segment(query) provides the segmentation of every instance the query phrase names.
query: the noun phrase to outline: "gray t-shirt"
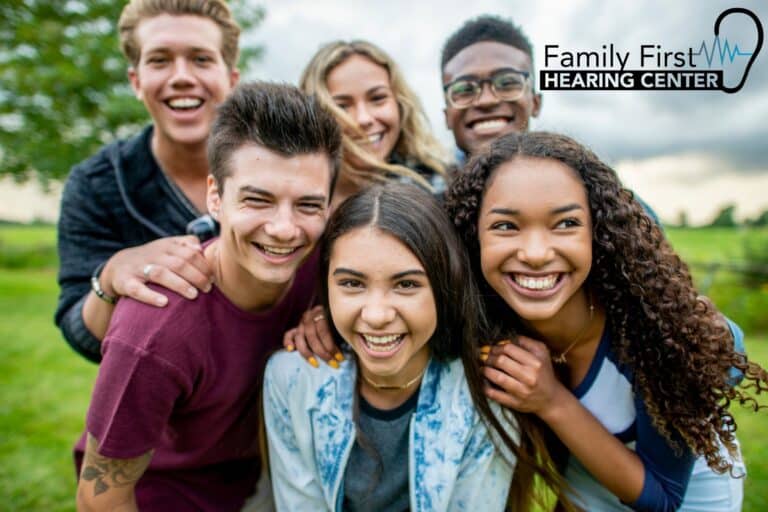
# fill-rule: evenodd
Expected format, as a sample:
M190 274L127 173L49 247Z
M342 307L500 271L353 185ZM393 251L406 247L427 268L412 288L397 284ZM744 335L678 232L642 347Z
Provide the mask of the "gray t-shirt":
M359 438L355 441L345 472L344 481L344 500L343 507L344 511L383 512L401 512L409 510L410 501L409 496L408 463L410 420L418 401L418 389L406 402L391 411L378 409L367 403L361 395L358 427L366 441L365 446L361 445Z

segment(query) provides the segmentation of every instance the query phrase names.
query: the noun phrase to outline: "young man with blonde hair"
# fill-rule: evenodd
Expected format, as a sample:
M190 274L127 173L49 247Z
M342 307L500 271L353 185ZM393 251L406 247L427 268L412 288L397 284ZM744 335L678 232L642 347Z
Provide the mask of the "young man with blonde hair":
M204 213L207 174L206 141L217 107L240 79L237 68L239 28L225 0L132 0L124 7L118 26L122 50L129 62L128 75L131 87L152 118L152 123L134 137L107 145L94 156L72 168L63 193L58 231L60 297L55 319L68 343L83 356L97 363L101 357L101 343L117 300L125 295L155 306L165 306L168 298L147 286L151 282L190 298L210 289L212 273L202 254L199 240L194 236L183 236L189 223Z

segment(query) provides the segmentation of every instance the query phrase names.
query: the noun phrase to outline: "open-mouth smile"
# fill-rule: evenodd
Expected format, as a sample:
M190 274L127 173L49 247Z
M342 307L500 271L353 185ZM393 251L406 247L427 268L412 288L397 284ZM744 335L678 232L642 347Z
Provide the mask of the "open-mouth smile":
M363 345L368 352L375 356L388 356L394 354L401 346L405 338L405 333L397 334L376 335L360 333L359 337Z

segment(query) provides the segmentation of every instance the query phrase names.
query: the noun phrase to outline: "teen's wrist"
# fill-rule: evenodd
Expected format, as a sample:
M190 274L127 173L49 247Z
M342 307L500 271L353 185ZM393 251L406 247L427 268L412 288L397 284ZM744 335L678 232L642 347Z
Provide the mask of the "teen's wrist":
M104 269L107 262L105 261L98 265L91 276L91 289L98 298L111 305L116 304L119 297L115 295L111 288L112 287L106 289L102 285L101 277Z

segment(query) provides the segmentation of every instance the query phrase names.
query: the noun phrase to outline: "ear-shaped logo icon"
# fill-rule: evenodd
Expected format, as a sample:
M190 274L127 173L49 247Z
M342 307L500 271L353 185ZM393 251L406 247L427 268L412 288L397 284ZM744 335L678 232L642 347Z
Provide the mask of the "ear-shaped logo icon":
M734 93L740 90L743 86L748 76L749 71L761 48L763 43L763 28L761 23L757 16L752 11L740 7L736 7L725 10L720 14L715 22L714 31L715 37L719 36L720 25L724 18L732 14L739 13L749 16L755 24L757 31L757 40L756 45L748 62L741 80L736 87L730 87L723 84L722 90L727 93Z

